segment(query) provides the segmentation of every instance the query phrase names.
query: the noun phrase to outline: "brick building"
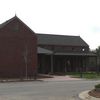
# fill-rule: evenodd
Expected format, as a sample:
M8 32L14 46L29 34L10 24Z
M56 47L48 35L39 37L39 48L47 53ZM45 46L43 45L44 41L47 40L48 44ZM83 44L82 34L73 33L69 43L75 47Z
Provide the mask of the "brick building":
M1 24L0 25L0 78L4 77L8 77L10 78L14 77L24 78L33 77L33 76L36 72L41 73L62 73L76 71L82 71L82 70L86 71L87 69L88 58L91 57L89 56L95 57L95 55L90 53L89 50L89 45L79 36L70 36L58 35L42 34L38 34L34 32L24 23L16 16L14 16L14 17L7 21Z
M79 36L75 36L59 35L43 34L37 34L38 42L38 47L42 49L39 49L38 52L38 71L41 73L61 73L72 72L76 72L87 71L89 66L88 67L89 58L92 57L96 58L96 55L92 53L90 53L89 49L89 45ZM42 50L43 49L45 50ZM95 60L96 62L96 59Z
M16 16L14 17L9 20L5 22L0 25L0 77L32 77L35 70L36 70L37 64L37 38L35 33L25 24Z

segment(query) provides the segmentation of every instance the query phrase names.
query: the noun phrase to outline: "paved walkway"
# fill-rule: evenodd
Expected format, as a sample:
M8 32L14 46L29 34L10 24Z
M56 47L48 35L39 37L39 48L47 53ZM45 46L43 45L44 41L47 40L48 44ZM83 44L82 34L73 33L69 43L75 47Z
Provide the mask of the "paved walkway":
M43 75L43 77L42 78L38 78L36 81L48 81L48 82L53 81L51 82L55 81L53 82L57 81L57 82L61 81L74 80L83 80L80 78L72 78L69 76L68 75L64 76L53 75L47 76L49 75ZM16 79L3 79L5 80L0 80L0 82L15 82L28 81L35 81L34 79L22 79L24 80ZM46 79L46 77L47 77L47 78Z
M53 76L53 78L44 78L40 80L47 81L61 81L74 80L83 80L79 78L72 78L69 76Z

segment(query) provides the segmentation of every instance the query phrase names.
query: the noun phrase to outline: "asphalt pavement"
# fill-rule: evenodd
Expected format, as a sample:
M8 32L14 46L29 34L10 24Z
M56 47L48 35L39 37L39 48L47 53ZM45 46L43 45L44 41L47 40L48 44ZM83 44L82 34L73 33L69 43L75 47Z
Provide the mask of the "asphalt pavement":
M50 81L50 79L44 79L44 81L39 81L23 82L10 82L0 83L0 100L80 100L78 96L82 91L84 91L88 90L93 89L94 85L98 83L100 83L99 79L98 81L94 80L82 80L82 79L65 80L60 77L60 81L58 77L58 80L53 79L55 80Z

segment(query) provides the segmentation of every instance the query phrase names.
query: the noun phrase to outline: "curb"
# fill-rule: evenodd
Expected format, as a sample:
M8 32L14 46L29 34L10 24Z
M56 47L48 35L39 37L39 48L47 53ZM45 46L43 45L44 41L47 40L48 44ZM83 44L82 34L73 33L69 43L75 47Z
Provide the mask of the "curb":
M43 82L43 80L36 79L35 81L34 79L32 80L33 79L27 80L28 79L21 80L17 80L13 79L11 80L0 80L0 83L4 83L15 82L34 82L32 81L37 82Z
M100 100L100 98L96 98L89 95L88 92L91 90L86 90L88 91L83 91L83 92L79 94L79 98L82 100Z

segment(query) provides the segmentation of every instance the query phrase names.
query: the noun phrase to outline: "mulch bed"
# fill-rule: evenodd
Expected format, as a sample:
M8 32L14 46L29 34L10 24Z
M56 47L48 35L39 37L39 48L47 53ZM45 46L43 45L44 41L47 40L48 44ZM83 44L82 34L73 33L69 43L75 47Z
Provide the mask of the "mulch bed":
M92 90L88 93L91 97L92 96L98 98L100 98L100 90L99 92L94 89Z

